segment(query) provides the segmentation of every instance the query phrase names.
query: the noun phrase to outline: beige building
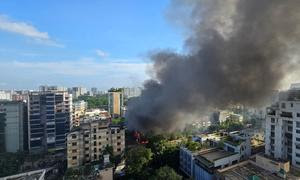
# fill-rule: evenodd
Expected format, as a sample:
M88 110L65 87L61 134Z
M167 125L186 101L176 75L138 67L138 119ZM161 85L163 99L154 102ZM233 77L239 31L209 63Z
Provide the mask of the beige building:
M110 114L114 117L118 117L122 116L123 100L123 92L121 91L112 91L108 92L108 109Z
M77 128L72 130L69 134L67 138L67 150L68 168L80 166L93 161L99 161L104 151L107 146L113 146L113 151L115 155L121 154L125 148L125 131L122 127L118 126L113 126L109 125L108 120L92 120L89 122L83 123Z
M85 115L87 108L87 102L83 101L76 101L78 102L74 102L73 105L72 118L72 122L71 126L73 127L74 126L79 126L80 124L80 118L81 118Z

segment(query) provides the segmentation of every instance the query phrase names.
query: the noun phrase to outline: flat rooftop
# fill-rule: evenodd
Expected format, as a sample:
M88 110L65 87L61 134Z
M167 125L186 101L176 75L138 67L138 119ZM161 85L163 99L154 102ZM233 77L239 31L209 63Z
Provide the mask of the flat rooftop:
M227 180L234 180L249 179L268 180L272 179L273 180L281 180L283 179L273 174L272 173L250 163L251 162L245 161L247 162L243 162L236 165L231 168L231 167L219 170L218 171L218 175Z
M38 170L25 173L18 174L5 177L1 178L0 179L5 180L37 180L44 179L44 178L46 171L45 169L41 170Z
M236 154L238 153L229 152L221 149L213 148L215 149L210 149L199 152L199 153L196 157L197 160L202 164L209 168L215 167L214 166L214 162L217 160L222 159Z
M203 153L203 154L201 153L197 156L201 156L212 162L216 161L216 160L224 158L232 155L236 153L229 152L224 150L216 149L214 149L214 150L207 152Z

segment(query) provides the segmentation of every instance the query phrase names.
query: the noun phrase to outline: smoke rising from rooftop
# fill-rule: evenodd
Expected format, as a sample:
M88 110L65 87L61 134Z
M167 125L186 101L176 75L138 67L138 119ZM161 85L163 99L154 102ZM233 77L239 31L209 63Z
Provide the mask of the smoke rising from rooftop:
M300 0L173 0L168 13L168 18L185 29L187 36L185 43L186 53L180 54L166 50L155 53L151 56L155 78L146 82L141 96L130 102L127 115L129 122L129 128L145 131L165 132L175 130L187 121L187 115L199 114L211 108L223 109L233 104L241 104L249 106L255 106L259 104L269 95L272 90L277 89L282 80L298 66L299 60L298 56L300 39Z

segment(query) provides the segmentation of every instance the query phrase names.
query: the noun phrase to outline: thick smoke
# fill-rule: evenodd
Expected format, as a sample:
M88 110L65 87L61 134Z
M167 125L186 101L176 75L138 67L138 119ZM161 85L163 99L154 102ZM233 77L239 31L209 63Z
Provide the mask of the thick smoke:
M141 97L135 99L129 104L127 116L130 128L145 131L165 132L175 130L186 121L190 115L202 113L211 108L217 108L222 109L235 104L254 106L258 104L268 96L272 90L277 89L281 81L288 73L292 72L299 63L298 54L300 39L300 0L176 0L172 3L168 16L176 23L186 28L187 38L185 44L187 53L183 54L167 51L158 52L151 56L154 63L153 67L155 78L146 82Z

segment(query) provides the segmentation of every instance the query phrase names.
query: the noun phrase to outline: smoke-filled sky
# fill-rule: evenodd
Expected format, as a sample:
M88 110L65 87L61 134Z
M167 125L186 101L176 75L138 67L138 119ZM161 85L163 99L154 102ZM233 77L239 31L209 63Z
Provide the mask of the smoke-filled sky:
M158 132L171 131L181 127L191 116L201 114L212 108L223 109L231 105L240 104L254 107L258 105L271 94L272 90L277 89L286 77L290 77L292 72L298 69L299 60L298 56L300 39L300 0L173 0L167 12L167 18L179 27L184 29L186 39L184 48L185 54L179 54L168 50L152 53L151 58L154 64L152 70L154 78L145 83L142 96L132 101L128 108L129 127L143 131L154 131Z

